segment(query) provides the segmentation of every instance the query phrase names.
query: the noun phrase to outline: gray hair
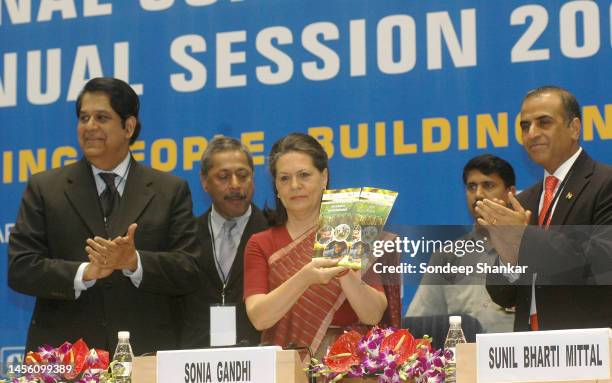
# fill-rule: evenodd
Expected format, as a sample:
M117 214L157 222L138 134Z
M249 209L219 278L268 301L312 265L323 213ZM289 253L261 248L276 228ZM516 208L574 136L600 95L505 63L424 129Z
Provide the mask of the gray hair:
M248 163L251 170L254 171L254 166L253 159L251 154L244 144L243 144L238 140L234 138L225 136L215 136L208 144L208 145L202 156L201 163L201 176L207 177L209 172L213 165L212 160L213 155L220 152L231 151L240 151L245 154Z

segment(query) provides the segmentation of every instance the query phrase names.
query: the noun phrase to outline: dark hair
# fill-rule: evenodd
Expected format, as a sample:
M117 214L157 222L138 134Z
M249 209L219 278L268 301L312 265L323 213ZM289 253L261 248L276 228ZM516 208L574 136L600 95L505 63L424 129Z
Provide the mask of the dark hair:
M560 98L562 102L563 107L567 121L570 122L575 118L578 118L582 122L582 118L580 106L576 98L572 93L565 89L558 86L547 85L530 90L524 97L523 102L532 97L538 96L545 93L553 93L557 94Z
M254 164L252 156L248 149L238 140L234 138L225 136L215 136L209 143L201 158L201 175L207 178L209 170L212 168L213 162L212 158L214 154L227 151L240 151L245 154L249 166L252 171L254 170Z
M515 174L511 165L505 160L499 157L489 154L484 154L473 158L468 161L463 170L463 180L464 184L467 184L467 176L470 171L476 170L485 175L498 174L503 181L506 188L515 186Z
M78 118L80 113L83 95L87 93L102 93L108 96L112 109L119 115L123 123L131 116L135 117L137 121L135 129L130 139L130 145L133 144L138 137L141 129L141 125L138 119L139 107L139 97L129 84L119 79L106 77L100 77L89 80L81 91L76 101L76 113Z
M287 222L287 212L279 197L275 182L277 170L276 167L278 160L281 156L290 152L298 152L308 155L312 160L314 167L321 172L328 168L328 185L329 179L328 158L327 154L321 145L316 139L309 135L301 133L291 133L274 143L269 154L269 168L273 181L273 188L275 199L275 209L273 210L266 206L264 213L268 219L271 225L281 226Z

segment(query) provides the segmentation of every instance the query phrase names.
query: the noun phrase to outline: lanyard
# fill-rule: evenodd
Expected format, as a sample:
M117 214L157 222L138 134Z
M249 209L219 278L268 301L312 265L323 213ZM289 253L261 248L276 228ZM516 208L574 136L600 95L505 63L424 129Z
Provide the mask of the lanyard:
M225 291L227 283L228 277L224 273L222 268L220 262L217 257L216 248L215 236L212 227L211 212L208 216L208 227L211 238L213 255L214 260L217 268L221 275L222 279L222 291L221 295L222 305L225 305Z

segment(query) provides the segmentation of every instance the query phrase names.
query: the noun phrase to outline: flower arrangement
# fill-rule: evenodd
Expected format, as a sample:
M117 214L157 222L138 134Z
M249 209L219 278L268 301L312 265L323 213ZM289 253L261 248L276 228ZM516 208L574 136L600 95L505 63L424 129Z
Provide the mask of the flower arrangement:
M113 374L107 370L112 369L113 363L109 363L109 355L108 351L88 347L82 338L73 344L66 342L56 348L49 345L43 345L35 352L29 350L23 364L9 366L9 380L0 379L0 383L64 383L68 382L81 383L114 383Z
M312 358L310 370L315 377L326 377L329 382L337 382L344 378L377 377L378 383L399 383L403 382L420 383L444 382L446 368L453 355L451 350L432 350L430 338L426 336L422 339L415 339L407 329L384 328L374 327L364 336L355 331L345 332L329 348L322 362Z

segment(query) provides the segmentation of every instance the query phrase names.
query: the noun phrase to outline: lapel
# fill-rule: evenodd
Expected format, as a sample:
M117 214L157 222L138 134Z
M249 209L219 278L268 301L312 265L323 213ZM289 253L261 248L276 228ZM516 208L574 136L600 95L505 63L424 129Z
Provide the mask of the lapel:
M541 181L523 191L517 195L517 199L523 208L532 212L529 224L532 225L537 225L538 215L538 206L540 197L542 190L542 183Z
M586 187L590 180L590 176L593 174L594 164L593 160L589 157L583 149L583 150L573 165L568 176L569 177L566 184L559 197L551 222L552 225L558 225L565 224L568 218L570 212L576 201L586 189Z
M565 224L576 201L585 190L594 169L594 162L583 149L582 152L576 160L567 176L569 177L565 186L560 195L551 220L551 225L560 225ZM543 180L540 180L538 184L525 191L521 203L533 212L529 223L537 226L539 204L543 188Z
M67 198L92 234L103 237L107 237L104 221L91 166L84 157L75 164L67 174L66 180L67 182L64 191Z
M531 192L527 197L527 205L529 209L532 213L529 224L534 225L538 225L538 221L539 203L543 188L543 183L541 180L531 191Z
M111 224L111 231L108 235L112 238L126 233L129 225L137 221L140 216L155 194L152 186L154 182L152 174L146 169L132 158L130 160L130 167L125 186L119 207L120 214L115 214Z

